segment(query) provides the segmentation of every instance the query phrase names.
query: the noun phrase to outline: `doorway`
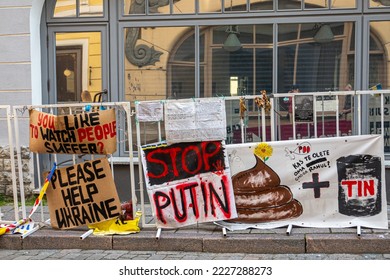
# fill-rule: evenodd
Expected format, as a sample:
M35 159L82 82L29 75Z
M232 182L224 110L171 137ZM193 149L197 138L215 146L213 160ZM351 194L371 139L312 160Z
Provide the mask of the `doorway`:
M80 96L82 80L82 46L71 46L67 47L56 47L56 74L57 102L71 102L80 101Z

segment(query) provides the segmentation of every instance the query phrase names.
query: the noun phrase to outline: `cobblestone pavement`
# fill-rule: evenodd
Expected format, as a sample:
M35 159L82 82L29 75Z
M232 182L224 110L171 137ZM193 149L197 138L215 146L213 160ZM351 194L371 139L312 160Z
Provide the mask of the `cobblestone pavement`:
M253 254L231 253L227 254L219 253L186 252L168 251L136 251L114 250L93 250L67 249L59 250L38 249L34 250L0 250L0 260L390 260L390 254Z

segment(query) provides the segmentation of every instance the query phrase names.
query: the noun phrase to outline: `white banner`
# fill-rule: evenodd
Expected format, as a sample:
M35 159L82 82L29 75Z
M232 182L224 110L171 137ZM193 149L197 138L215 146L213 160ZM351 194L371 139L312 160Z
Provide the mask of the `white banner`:
M231 230L247 228L274 228L289 225L308 227L347 227L360 226L385 229L388 227L383 145L383 138L379 135L367 135L365 136L356 136L258 143L241 144L228 146L228 151L238 218L229 221L217 222Z

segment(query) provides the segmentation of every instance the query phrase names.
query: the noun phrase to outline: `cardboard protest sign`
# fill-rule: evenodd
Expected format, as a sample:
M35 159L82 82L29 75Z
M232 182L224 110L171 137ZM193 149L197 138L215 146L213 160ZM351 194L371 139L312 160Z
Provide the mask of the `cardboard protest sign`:
M379 135L364 135L343 137L310 139L286 141L242 144L228 146L228 151L232 177L232 181L238 218L231 220L217 223L232 230L251 228L274 228L289 225L294 225L308 227L344 227L361 226L373 228L388 228L386 201L383 144L383 137Z
M72 228L87 224L87 225L115 218L121 213L121 206L109 164L106 158L96 160L83 162L84 163L61 168L56 170L51 180L51 185L47 191L47 197L51 223L52 227L62 229Z
M116 116L114 108L109 110L102 110L94 112L71 115L58 116L37 111L38 110L30 110L30 151L38 153L73 154L113 154L116 150Z
M152 206L157 226L163 228L174 228L197 223L228 219L234 218L237 216L231 182L229 165L227 160L226 147L222 141L209 141L207 142L179 143L171 145L164 143L142 146L142 159L148 193Z

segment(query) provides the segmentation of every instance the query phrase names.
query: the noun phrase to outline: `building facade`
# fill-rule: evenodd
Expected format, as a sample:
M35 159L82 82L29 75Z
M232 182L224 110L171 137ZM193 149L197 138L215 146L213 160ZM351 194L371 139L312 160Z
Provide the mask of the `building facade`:
M88 91L93 99L97 93L107 90L102 99L108 101L136 101L204 97L257 95L264 89L268 94L287 93L294 87L303 92L344 91L349 84L349 90L389 89L390 85L390 1L382 0L137 0L0 0L0 74L0 103L13 105L69 103L82 101L81 92ZM378 101L373 98L364 98L361 111L364 122L363 133L377 133L382 129L388 130L390 121L385 104L385 128L378 127ZM354 134L353 116L357 113L355 101L345 97L339 105L345 121L340 128L342 135ZM227 107L229 143L240 142L233 136L238 114L237 107ZM279 99L276 109L281 117L281 124L290 125L288 106L284 99ZM127 156L129 150L124 141L118 141L118 151L114 156L119 159ZM146 139L153 140L155 128L144 125L143 130ZM248 127L247 141L257 141L260 137ZM390 155L389 136L386 131L384 151ZM332 137L336 132L323 130L319 133ZM282 133L278 140L285 140L294 136ZM26 146L28 137L26 129L21 137ZM308 128L298 137L310 137ZM249 111L254 110L249 103Z

